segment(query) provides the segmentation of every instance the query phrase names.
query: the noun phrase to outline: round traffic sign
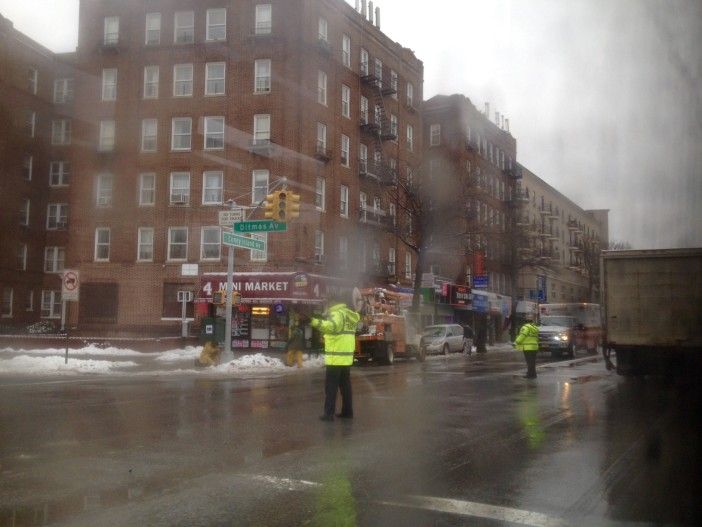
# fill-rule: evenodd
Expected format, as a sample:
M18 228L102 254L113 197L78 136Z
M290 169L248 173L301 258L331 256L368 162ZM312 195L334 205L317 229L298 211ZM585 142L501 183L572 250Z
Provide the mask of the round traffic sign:
M76 273L72 271L67 271L63 278L64 286L65 290L70 291L74 291L78 286L78 277Z

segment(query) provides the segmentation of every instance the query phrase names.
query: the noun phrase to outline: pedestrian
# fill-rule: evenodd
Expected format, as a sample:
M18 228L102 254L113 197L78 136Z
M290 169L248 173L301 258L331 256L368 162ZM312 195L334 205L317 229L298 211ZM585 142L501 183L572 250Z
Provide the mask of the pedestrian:
M297 313L293 312L290 315L290 319L288 331L288 337L286 345L287 352L286 359L286 365L291 367L296 363L298 368L301 368L303 363L303 351L305 348L305 340L301 317Z
M355 334L360 315L347 306L345 298L340 294L329 296L328 308L324 315L312 315L311 326L318 329L324 338L325 366L325 393L324 412L319 418L324 421L333 421L336 405L337 390L341 392L341 411L336 417L353 419L352 393L350 375L355 349Z
M536 370L536 357L539 347L538 339L539 335L538 327L534 323L534 315L527 315L525 324L522 325L515 340L515 346L517 350L523 351L527 366L527 373L525 377L528 379L534 379L537 377Z

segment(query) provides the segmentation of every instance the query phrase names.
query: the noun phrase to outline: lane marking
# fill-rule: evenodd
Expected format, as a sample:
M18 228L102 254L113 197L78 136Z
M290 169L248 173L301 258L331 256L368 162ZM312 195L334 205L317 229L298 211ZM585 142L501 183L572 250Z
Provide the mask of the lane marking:
M463 516L476 517L536 527L559 527L567 525L564 520L541 513L468 501L427 496L409 496L403 501L378 501L379 504L391 506L420 509Z
M276 476L253 474L242 474L242 476L247 477L260 482L271 485L277 488L282 488L290 490L303 490L312 487L318 487L322 485L316 482L277 477Z

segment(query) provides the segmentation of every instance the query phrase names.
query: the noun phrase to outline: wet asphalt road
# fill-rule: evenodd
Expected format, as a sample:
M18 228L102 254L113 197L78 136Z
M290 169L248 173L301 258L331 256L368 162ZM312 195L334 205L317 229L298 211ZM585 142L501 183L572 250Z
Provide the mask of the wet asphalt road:
M687 382L670 382L658 379L626 380L606 371L601 360L552 363L541 357L537 382L523 380L523 360L515 352L495 350L485 355L434 357L422 364L413 361L353 368L354 421L318 422L322 404L323 370L302 370L242 379L138 378L4 379L0 381L0 525L161 526L204 526L237 525L274 526L309 525L451 526L458 525L698 525L702 523L702 447L700 390Z

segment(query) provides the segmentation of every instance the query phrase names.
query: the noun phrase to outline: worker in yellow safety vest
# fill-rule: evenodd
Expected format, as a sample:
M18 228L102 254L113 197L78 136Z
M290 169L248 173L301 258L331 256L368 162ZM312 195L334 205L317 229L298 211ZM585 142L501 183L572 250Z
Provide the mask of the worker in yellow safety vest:
M527 366L527 373L525 377L529 379L534 379L537 377L536 370L536 357L539 347L539 332L538 327L534 323L534 319L533 315L529 315L525 324L521 326L519 333L515 340L515 346L517 350L523 351Z
M325 395L324 412L320 419L324 421L333 421L336 404L337 391L341 392L342 407L341 413L336 416L349 419L353 417L352 395L350 376L350 369L353 363L355 347L355 334L360 315L348 307L341 295L336 295L329 298L329 307L322 317L313 315L311 322L312 327L318 329L324 338L325 366Z

